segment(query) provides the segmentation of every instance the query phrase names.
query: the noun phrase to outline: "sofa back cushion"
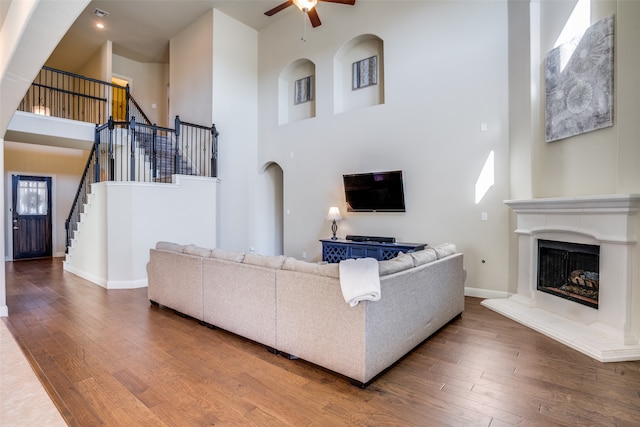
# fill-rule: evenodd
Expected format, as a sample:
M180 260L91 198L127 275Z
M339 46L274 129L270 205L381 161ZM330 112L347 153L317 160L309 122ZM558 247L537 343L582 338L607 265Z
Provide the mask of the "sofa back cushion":
M160 241L156 243L156 248L157 250L161 250L180 253L183 253L185 247L186 246L170 242Z
M211 252L210 257L224 260L228 261L239 262L243 262L244 258L245 258L245 254L241 252L231 251L217 248L213 248Z
M399 255L394 258L387 260L379 261L378 265L379 267L379 275L382 276L392 274L401 271L409 269L414 267L414 263L413 259L410 254L399 253Z
M211 253L211 249L203 248L196 245L191 244L186 246L185 245L183 252L185 254L196 256L205 257L209 257Z
M417 251L410 254L414 261L414 265L417 267L434 261L438 259L435 249L431 248L426 248L423 250Z
M285 258L283 255L275 256L263 255L252 253L247 253L244 258L243 263L258 266L269 268L277 269L281 268L284 262Z
M440 259L453 254L457 253L457 249L454 243L443 243L433 248L435 251L437 255L438 259Z
M339 263L319 264L298 260L292 257L287 257L284 262L282 269L284 270L297 271L305 273L324 276L328 277L339 278Z

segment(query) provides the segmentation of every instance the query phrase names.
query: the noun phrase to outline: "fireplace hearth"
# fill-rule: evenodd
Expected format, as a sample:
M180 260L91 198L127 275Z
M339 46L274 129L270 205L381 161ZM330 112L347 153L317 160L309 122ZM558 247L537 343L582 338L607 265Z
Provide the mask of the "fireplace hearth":
M515 212L517 223L515 231L517 238L517 290L505 297L484 300L482 304L600 361L607 362L630 360L640 360L640 253L637 248L640 237L640 194L613 194L609 195L512 200L504 202Z
M537 290L582 304L592 308L598 308L599 290L599 246L546 240L538 240L538 273Z

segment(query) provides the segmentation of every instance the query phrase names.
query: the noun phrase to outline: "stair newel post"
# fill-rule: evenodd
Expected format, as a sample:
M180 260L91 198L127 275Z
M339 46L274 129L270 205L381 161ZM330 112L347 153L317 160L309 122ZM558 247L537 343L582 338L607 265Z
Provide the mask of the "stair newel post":
M219 133L216 128L215 124L212 124L211 130L212 140L211 151L212 149L211 156L211 177L217 177L217 169L218 147L218 137Z
M154 125L152 137L152 178L155 180L157 176L157 156L156 145L157 129L155 123Z
M136 142L135 133L135 127L136 123L135 121L135 117L132 117L130 123L131 134L130 153L130 176L129 181L135 181L135 146Z
M180 155L179 146L179 142L181 122L178 115L177 117L176 115L175 122L175 142L174 165L174 173L177 174L179 173Z
M65 253L67 253L68 255L70 243L71 242L70 235L70 223L69 219L66 219L65 222L66 242L65 249Z
M108 123L109 134L108 145L108 175L107 180L112 181L115 179L115 157L113 147L113 131L115 128L115 124L112 116L110 116Z
M99 151L100 139L100 134L98 130L99 125L96 125L95 135L94 140L94 159L95 157L94 166L94 182L100 182L100 166L99 157L100 149Z
M130 114L129 102L130 98L130 87L128 83L127 84L125 88L125 121L129 122Z

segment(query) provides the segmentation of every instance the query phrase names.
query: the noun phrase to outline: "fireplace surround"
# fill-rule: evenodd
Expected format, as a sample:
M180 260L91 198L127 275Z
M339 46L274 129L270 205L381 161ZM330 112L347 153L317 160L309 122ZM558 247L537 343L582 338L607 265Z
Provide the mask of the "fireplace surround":
M617 194L615 195L587 196L571 198L549 198L504 201L515 212L518 254L517 291L508 298L483 300L483 305L565 344L602 362L640 360L640 255L637 244L640 227L640 194ZM598 287L597 304L580 304L573 298L559 298L551 292L538 289L540 272L538 268L540 242L549 242L552 247L568 244L570 248L598 248L586 250L597 254L598 271L594 273L593 258L585 268L569 267L569 281L573 272L575 281Z

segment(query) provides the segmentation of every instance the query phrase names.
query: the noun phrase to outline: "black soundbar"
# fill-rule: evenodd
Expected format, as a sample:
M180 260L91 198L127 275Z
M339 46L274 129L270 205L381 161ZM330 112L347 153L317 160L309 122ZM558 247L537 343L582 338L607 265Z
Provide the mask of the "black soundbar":
M395 243L395 237L366 236L354 235L347 235L346 240L357 242L366 242L389 243Z

